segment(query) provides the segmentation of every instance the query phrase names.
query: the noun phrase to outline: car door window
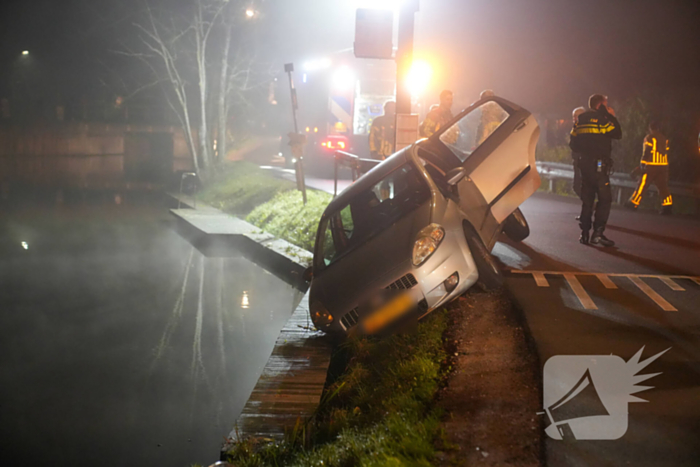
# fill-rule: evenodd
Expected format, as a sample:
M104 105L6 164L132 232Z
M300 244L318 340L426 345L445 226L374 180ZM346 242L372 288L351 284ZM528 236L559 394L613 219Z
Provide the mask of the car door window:
M466 115L440 135L440 140L463 162L467 160L471 154L499 128L501 124L507 120L509 116L508 112L495 101L489 101L476 108Z

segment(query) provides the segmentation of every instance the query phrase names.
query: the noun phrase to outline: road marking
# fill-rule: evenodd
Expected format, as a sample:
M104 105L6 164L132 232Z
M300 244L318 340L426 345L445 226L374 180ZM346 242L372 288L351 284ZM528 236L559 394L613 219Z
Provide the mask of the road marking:
M579 281L573 273L563 273L564 276L574 293L575 293L581 304L585 309L592 310L597 310L597 307L585 290Z
M635 285L651 299L660 307L665 311L676 311L678 310L668 302L655 291L638 276L630 275L629 278Z
M670 288L675 291L685 291L685 289L675 282L669 277L661 276L659 276L659 279L663 282Z
M597 309L596 305L578 280L577 276L596 276L607 289L618 289L618 286L612 281L611 277L627 277L643 292L661 308L665 311L679 311L646 283L641 279L646 278L653 278L658 279L674 291L684 291L686 290L673 279L685 279L693 281L700 286L700 276L676 275L635 274L615 273L575 272L553 271L533 271L513 269L510 272L514 274L530 274L535 280L538 287L549 287L549 282L544 275L557 275L565 277L570 286L583 306L587 309Z
M544 273L534 272L532 274L535 280L538 287L549 287L549 283L545 277Z
M615 283L611 280L607 274L596 274L596 276L607 289L616 289L618 288Z

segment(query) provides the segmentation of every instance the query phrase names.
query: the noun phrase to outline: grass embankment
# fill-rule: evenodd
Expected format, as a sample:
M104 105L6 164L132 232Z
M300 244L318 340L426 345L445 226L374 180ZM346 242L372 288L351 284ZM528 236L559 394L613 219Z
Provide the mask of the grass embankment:
M296 185L292 182L272 177L254 164L247 162L233 162L226 164L198 195L199 199L223 211L242 217L250 213L253 209L270 200L279 193L294 189Z
M332 199L330 194L311 189L307 190L307 205L303 204L302 195L296 188L295 182L275 178L253 164L246 162L229 163L222 172L199 195L203 201L217 208L240 217L263 230L309 251L313 250L318 223L325 208Z
M315 417L303 422L280 443L250 440L237 444L227 455L228 461L237 466L374 466L431 465L435 458L435 445L441 443L443 433L440 427L441 412L435 408L434 399L447 370L443 338L447 325L447 317L444 311L434 313L418 325L414 331L395 335L381 340L369 338L352 339L343 344L334 356L334 362L348 362L341 366L340 376L330 385Z

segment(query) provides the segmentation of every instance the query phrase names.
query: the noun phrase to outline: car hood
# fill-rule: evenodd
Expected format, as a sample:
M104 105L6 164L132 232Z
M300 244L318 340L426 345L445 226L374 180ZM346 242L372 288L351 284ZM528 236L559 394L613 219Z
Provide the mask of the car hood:
M390 227L369 240L363 245L339 260L312 280L310 298L311 303L320 301L328 311L337 316L350 310L374 291L384 288L396 279L393 275L400 274L410 268L413 244L418 233L430 223L431 200L428 200L419 207L403 217Z

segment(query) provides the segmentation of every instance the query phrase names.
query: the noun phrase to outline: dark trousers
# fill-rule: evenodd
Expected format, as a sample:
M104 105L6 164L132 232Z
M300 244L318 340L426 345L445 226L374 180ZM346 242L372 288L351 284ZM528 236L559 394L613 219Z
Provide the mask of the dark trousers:
M651 184L653 184L657 187L663 206L672 206L672 197L668 185L668 166L657 166L651 165L645 167L643 171L642 176L636 189L629 201L636 206L639 206L644 195Z
M581 174L579 164L580 158L580 154L576 153L572 153L574 174L573 179L573 190L580 199L582 194L581 191L582 183L581 178Z
M609 167L603 162L600 172L598 169L598 158L583 154L579 160L579 167L581 174L581 191L582 207L580 219L580 226L583 231L589 231L592 225L595 230L604 230L610 213L612 201L612 195L609 177ZM595 222L591 221L595 210Z

